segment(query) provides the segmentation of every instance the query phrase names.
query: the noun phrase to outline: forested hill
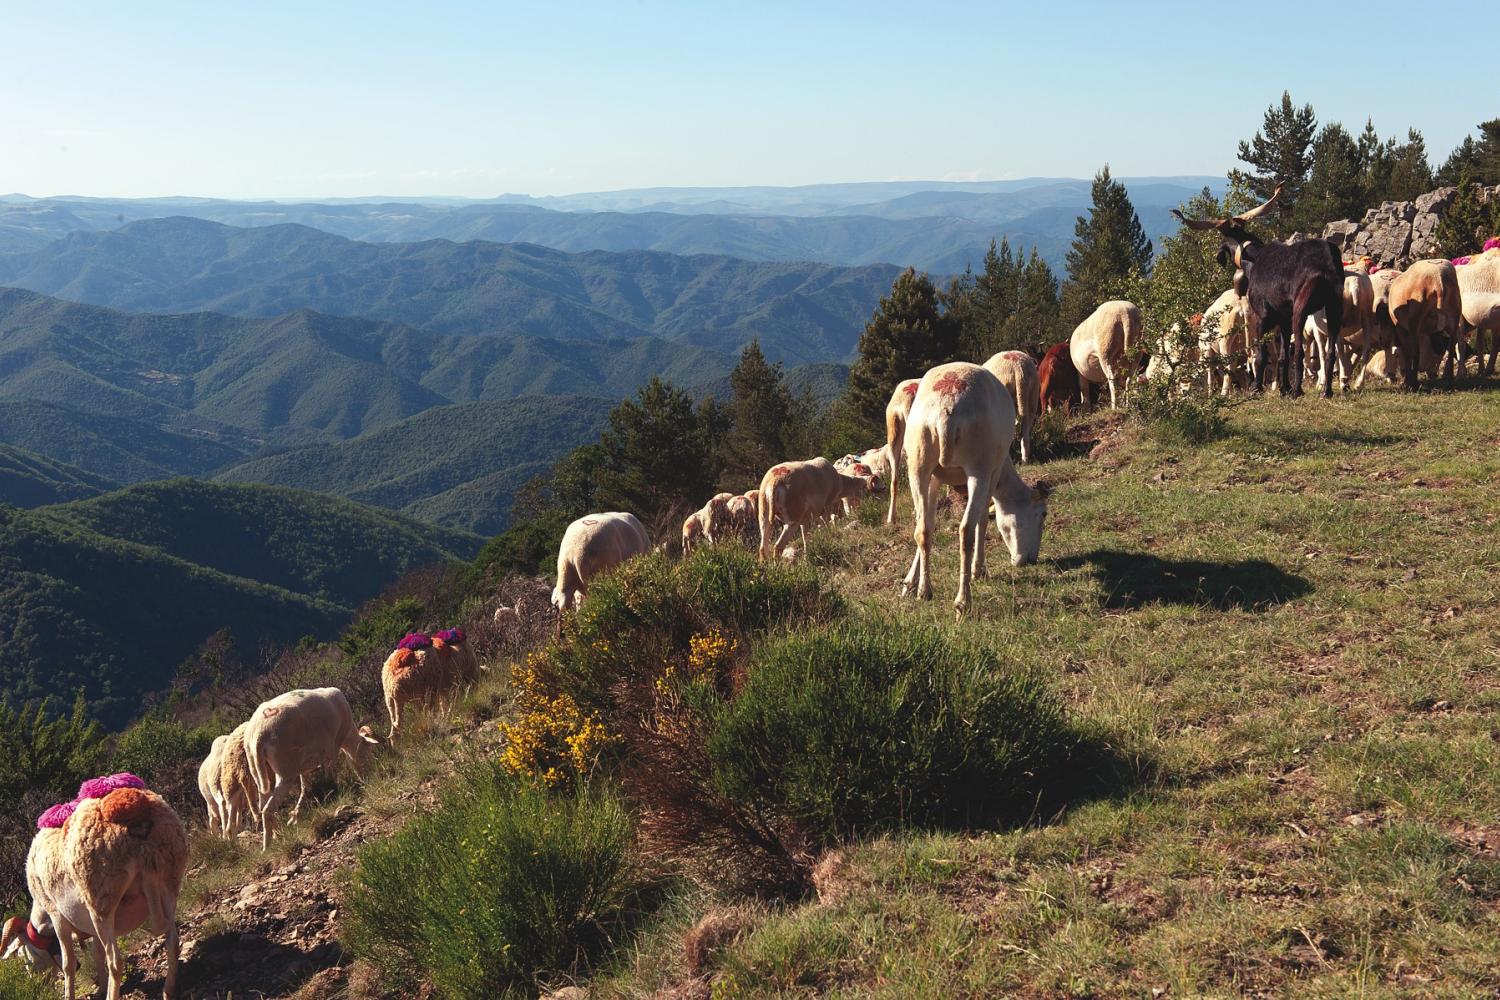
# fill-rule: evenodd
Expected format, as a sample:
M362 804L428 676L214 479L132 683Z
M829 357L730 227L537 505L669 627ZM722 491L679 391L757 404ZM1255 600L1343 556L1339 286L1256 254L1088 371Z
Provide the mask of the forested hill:
M78 468L17 447L0 444L0 504L26 508L60 503L90 496L115 487L109 480Z
M853 268L804 263L749 262L722 256L680 256L652 251L566 253L526 244L428 242L397 244L361 243L295 224L246 229L177 216L131 223L115 231L73 233L37 250L0 256L0 282L76 301L129 310L168 312L210 310L248 317L268 317L307 308L338 315L389 321L445 333L599 340L650 336L730 354L757 337L770 357L793 364L849 359L865 321L899 269L884 264Z
M315 446L250 460L221 474L225 481L293 485L406 512L431 522L492 535L507 526L512 493L530 477L546 472L559 455L597 438L614 403L610 399L585 397L531 397L437 408L365 436L335 444Z
M474 555L481 540L338 499L299 491L179 480L129 488L86 500L27 511L0 507L0 635L6 636L6 656L0 664L0 684L15 701L47 695L67 697L82 688L95 714L117 723L139 712L141 694L164 688L179 665L212 636L226 629L241 656L253 663L265 642L294 642L303 635L332 636L355 608L411 568Z

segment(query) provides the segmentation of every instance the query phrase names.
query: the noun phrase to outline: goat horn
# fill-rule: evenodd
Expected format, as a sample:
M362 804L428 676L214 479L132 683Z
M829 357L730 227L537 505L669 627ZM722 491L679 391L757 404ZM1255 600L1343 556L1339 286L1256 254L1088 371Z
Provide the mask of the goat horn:
M1171 213L1182 223L1192 229L1201 230L1216 229L1228 220L1193 219L1186 216L1180 211L1172 208Z
M1261 205L1236 217L1242 221L1250 221L1265 213L1278 199L1282 191L1282 186L1278 185L1273 194L1268 200Z

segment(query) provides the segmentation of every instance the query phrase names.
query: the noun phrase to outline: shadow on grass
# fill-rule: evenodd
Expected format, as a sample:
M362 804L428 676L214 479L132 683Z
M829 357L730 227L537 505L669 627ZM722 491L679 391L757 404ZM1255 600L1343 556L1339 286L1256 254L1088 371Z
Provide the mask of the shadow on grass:
M1285 571L1265 560L1244 560L1225 562L1168 559L1146 553L1099 549L1054 561L1060 570L1088 567L1105 591L1104 608L1127 610L1153 605L1209 606L1217 610L1257 610L1281 604L1312 592L1312 585L1303 577Z

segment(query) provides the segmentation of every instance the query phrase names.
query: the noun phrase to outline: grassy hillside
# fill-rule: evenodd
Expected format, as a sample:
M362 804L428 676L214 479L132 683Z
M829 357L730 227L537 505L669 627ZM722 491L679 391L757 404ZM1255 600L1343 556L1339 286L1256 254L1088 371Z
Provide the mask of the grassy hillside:
M0 444L0 504L29 508L84 498L113 488L114 484L104 478L24 449Z
M176 667L214 633L227 629L252 664L265 643L293 642L307 633L329 638L356 607L410 568L474 554L478 538L437 529L342 501L293 491L180 480L132 488L73 503L27 511L0 511L0 633L7 637L7 654L0 668L0 683L18 701L50 694L67 698L81 688L100 717L116 723L139 711L141 695L167 685Z
M533 397L438 408L352 441L295 450L246 462L220 474L223 481L292 485L402 511L453 527L491 535L504 529L507 522L511 492L529 477L545 470L558 456L597 437L613 404L610 400L584 397Z
M136 311L182 312L211 310L252 317L272 316L300 309L383 320L451 334L497 334L590 340L653 336L729 353L758 337L771 357L799 363L845 359L853 350L863 324L898 270L889 266L845 268L817 264L748 262L726 257L685 257L645 251L569 254L525 244L427 242L406 244L365 244L294 224L243 229L180 217L137 222L109 232L71 234L38 251L0 256L0 282L77 301Z

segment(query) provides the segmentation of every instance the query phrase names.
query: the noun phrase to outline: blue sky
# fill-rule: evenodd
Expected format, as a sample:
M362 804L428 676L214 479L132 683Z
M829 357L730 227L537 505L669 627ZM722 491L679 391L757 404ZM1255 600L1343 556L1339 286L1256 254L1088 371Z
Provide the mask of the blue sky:
M1480 121L1500 115L1500 100L1478 47L1461 44L1449 54L1431 39L1402 43L1412 4L1027 3L665 3L654 0L552 3L18 3L0 0L6 43L0 65L0 191L39 195L285 197L546 194L660 185L795 184L863 180L1087 176L1107 160L1116 174L1221 174L1281 91L1356 130L1370 116L1383 136L1420 127L1437 162ZM1467 37L1493 38L1500 33L1500 3L1454 9Z

